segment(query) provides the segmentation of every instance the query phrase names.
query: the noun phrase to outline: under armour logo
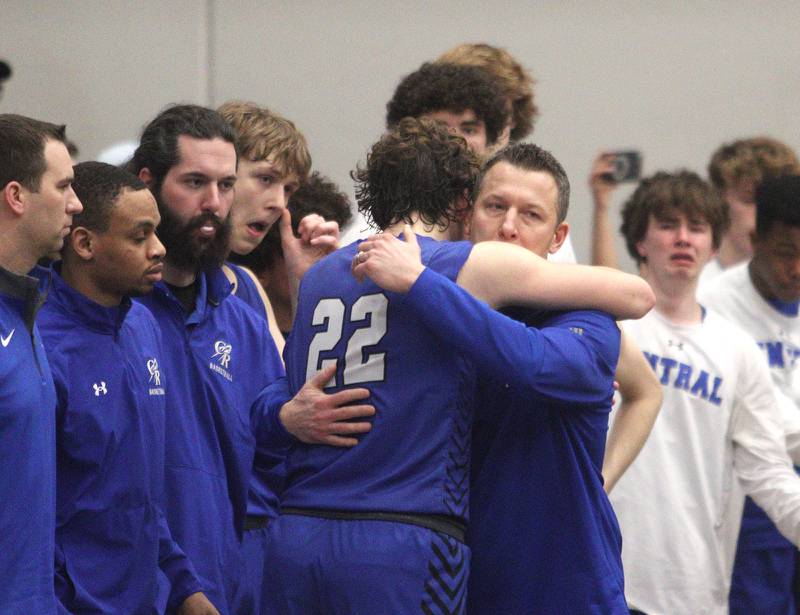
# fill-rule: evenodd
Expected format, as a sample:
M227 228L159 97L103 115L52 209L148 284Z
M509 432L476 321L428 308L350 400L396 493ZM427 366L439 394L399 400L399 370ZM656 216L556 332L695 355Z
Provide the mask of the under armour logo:
M220 340L216 342L214 347L215 353L211 358L218 358L217 360L222 367L228 368L231 357L232 345Z
M149 382L154 382L155 386L160 386L160 376L159 367L156 358L153 358L147 361L147 368L150 375Z
M668 347L676 347L680 350L682 351L683 349L683 342L675 342L672 340L668 340Z
M94 395L99 397L101 394L105 395L108 393L105 382L101 381L100 383L94 383L93 386L94 391Z

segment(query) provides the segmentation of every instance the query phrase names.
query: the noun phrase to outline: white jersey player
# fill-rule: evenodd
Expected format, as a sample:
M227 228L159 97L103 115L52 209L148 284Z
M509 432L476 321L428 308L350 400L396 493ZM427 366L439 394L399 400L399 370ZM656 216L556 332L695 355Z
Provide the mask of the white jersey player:
M652 615L659 613L728 613L728 594L745 490L770 513L784 534L800 544L800 481L793 471L782 440L782 430L768 368L756 344L742 330L699 304L695 296L700 271L716 249L725 217L719 196L696 175L685 171L675 174L660 173L643 181L623 209L623 232L629 249L657 296L655 311L638 322L624 322L624 329L641 347L664 387L664 404L647 444L610 495L623 534L623 563L626 574L626 594L630 607Z
M735 266L701 287L700 299L740 326L756 340L768 362L773 381L777 387L788 450L795 463L800 462L800 350L800 319L797 314L800 290L800 178L787 176L765 180L756 190L756 209L755 232L752 237L753 257L750 262ZM795 612L794 580L796 572L796 549L782 537L760 509L748 500L744 512L730 597L731 615L743 615L755 611L782 614Z

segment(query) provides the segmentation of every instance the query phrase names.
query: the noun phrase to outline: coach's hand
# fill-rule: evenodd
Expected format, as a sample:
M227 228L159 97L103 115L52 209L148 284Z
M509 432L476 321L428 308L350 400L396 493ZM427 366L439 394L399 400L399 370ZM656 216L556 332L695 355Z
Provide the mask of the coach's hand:
M220 615L219 612L203 593L198 592L188 596L181 605L178 611L178 615Z
M368 432L371 428L371 422L347 422L351 419L369 417L375 415L375 408L369 404L347 405L353 402L367 398L370 393L367 389L361 388L346 389L333 394L323 393L323 387L335 375L336 366L332 365L320 371L308 381L292 399L281 407L279 418L286 429L299 440L306 443L348 447L356 445L358 440L351 436Z
M424 269L421 259L421 251L415 234L410 225L405 225L403 233L404 237L402 241L388 232L375 235L360 243L352 264L352 271L357 280L362 281L367 276L376 284L385 290L403 293L408 292Z

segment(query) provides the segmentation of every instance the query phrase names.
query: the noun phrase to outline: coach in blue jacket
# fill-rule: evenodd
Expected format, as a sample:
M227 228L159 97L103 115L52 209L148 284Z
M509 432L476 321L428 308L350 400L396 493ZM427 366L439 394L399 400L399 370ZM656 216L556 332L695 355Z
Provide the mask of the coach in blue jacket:
M81 211L81 204L72 189L72 163L65 144L64 127L17 115L1 114L0 119L0 469L0 612L4 615L52 614L56 612L53 584L53 540L55 520L55 450L54 421L55 395L52 378L35 319L41 300L36 279L27 275L39 259L61 249L73 215Z
M159 220L155 199L138 178L109 164L90 162L76 165L74 187L85 206L82 214L75 217L61 264L54 267L51 293L41 313L41 330L55 380L57 396L57 466L56 593L61 607L70 613L118 613L145 614L164 611L164 605L159 605L159 567L170 584L170 606L182 606L182 613L218 614L201 592L203 588L190 562L171 536L162 508L163 496L165 433L165 391L170 385L170 367L165 365L158 327L151 313L128 297L149 293L160 278L165 249L154 233Z

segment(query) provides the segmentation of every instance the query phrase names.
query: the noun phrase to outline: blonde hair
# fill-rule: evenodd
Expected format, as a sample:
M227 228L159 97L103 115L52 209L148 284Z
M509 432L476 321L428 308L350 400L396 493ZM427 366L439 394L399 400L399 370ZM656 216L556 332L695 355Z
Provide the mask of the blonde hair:
M252 102L230 101L220 106L217 111L236 131L240 155L250 161L269 160L276 166L278 171L285 175L294 173L302 183L307 179L311 166L311 158L305 138L292 122L273 112Z
M722 190L736 185L743 181L752 181L755 185L765 179L787 175L800 175L800 163L794 151L782 142L768 137L755 137L731 142L723 145L714 153L708 166L709 178L717 189Z
M534 122L539 112L535 104L533 86L535 82L530 73L505 49L482 43L470 44L466 43L457 46L444 53L436 61L440 63L453 63L474 66L487 71L503 89L503 94L510 100L512 125L510 136L512 141L522 140L532 132Z

